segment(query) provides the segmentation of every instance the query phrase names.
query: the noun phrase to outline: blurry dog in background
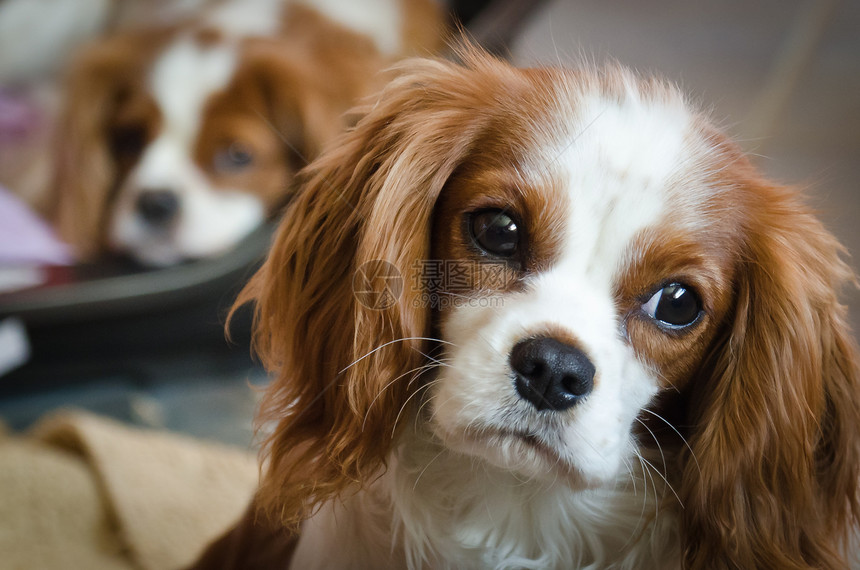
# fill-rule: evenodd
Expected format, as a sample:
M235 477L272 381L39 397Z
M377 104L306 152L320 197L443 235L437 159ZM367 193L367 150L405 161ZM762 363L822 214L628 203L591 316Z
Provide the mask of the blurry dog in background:
M288 202L293 175L347 124L346 111L381 82L382 70L401 55L432 52L442 44L443 19L434 0L363 0L349 3L314 0L230 0L206 5L194 19L180 25L125 30L91 45L76 57L70 69L57 124L49 208L61 236L73 246L80 259L91 260L108 251L126 255L148 266L163 266L224 253Z
M199 16L201 12L224 0L0 0L0 185L11 191L31 207L44 215L47 208L51 158L50 147L61 98L63 72L80 48L95 39L126 30L167 25L179 25Z

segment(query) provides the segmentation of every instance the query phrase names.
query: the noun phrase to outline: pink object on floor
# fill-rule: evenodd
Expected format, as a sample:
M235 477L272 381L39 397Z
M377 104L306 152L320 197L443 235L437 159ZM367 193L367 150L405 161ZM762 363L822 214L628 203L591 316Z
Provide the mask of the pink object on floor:
M9 143L25 140L38 130L42 122L41 112L38 104L25 94L21 94L0 88L0 142Z
M68 265L74 262L69 246L58 239L50 227L16 196L0 185L0 267L51 265Z

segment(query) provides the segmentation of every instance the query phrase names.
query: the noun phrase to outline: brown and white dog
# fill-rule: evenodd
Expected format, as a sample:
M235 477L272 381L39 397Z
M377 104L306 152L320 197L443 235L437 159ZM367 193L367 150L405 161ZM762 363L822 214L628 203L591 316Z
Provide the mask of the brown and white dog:
M108 250L129 255L144 264L162 266L223 253L272 215L289 199L294 173L344 127L346 111L379 84L381 70L404 53L429 52L441 44L442 16L433 0L229 0L215 5L190 24L123 32L97 43L80 56L70 73L64 110L58 125L56 169L53 176L54 214L60 233L85 260Z
M208 551L200 568L349 568L720 569L757 568L844 568L860 515L860 380L857 351L836 292L852 276L840 257L841 248L794 190L763 179L740 150L673 86L620 69L518 69L469 50L462 65L432 61L410 62L356 126L303 174L304 182L264 264L239 301L256 301L256 346L274 375L258 421L267 432L261 486L247 518Z

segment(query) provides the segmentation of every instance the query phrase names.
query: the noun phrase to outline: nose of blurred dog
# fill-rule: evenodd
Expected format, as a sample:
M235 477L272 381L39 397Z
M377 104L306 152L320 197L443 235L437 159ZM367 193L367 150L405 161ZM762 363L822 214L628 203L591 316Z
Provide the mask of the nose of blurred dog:
M139 195L135 204L136 210L141 219L151 226L156 227L164 227L168 225L178 216L181 206L180 198L173 190L161 188L155 188L142 191Z
M515 375L515 387L520 396L540 410L567 410L592 391L595 367L586 355L578 348L550 337L539 337L524 340L516 344L510 354L510 365Z

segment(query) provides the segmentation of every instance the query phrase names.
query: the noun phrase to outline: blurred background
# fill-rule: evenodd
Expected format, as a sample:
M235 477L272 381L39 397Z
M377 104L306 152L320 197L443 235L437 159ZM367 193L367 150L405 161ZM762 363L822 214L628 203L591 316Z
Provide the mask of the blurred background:
M548 0L528 2L499 0L446 3L482 44L521 65L569 63L585 58L600 62L610 58L648 73L655 72L680 84L756 157L757 164L772 178L804 187L826 224L856 257L860 250L860 4L853 0L786 0L706 2L677 0ZM247 448L253 447L252 420L256 399L254 388L264 385L267 377L250 356L247 313L239 313L233 325L233 342L225 341L223 331L224 316L235 294L263 257L271 229L263 226L223 256L154 269L122 261L34 266L11 263L0 269L0 420L14 430L23 430L46 412L61 407L83 408L133 424L174 430ZM855 330L860 329L860 293L855 288L844 292ZM28 246L9 225L0 235L6 250L20 251ZM6 83L6 108L0 106L0 125L10 129L11 86ZM15 0L0 0L0 25L3 13ZM0 152L14 148L0 139ZM860 268L855 257L849 258L854 271Z

